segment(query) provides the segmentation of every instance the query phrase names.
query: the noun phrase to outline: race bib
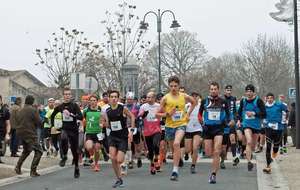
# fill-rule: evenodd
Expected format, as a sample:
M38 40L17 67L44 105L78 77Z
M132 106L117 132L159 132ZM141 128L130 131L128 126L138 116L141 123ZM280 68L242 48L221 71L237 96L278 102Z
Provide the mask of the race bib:
M104 137L103 133L99 133L98 135L97 133L97 137L99 141L101 141L105 138Z
M59 129L63 128L62 127L62 121L57 119L55 119L54 122L54 128Z
M63 112L62 116L63 114L63 121L68 122L72 122L73 121L73 117L71 117L71 116L66 114Z
M183 113L182 111L176 111L172 116L172 121L180 121L182 119Z
M153 122L157 121L157 119L155 115L156 114L150 113L149 113L146 118L147 121L149 122Z
M161 125L161 130L165 130L165 125Z
M268 123L268 126L274 130L278 130L278 123Z
M122 126L120 121L113 121L115 122L110 122L112 132L113 131L118 131L122 129Z
M220 120L220 111L208 111L208 120L215 120L216 121Z
M245 119L249 120L254 119L255 119L255 115L249 116L246 114L245 115ZM250 112L253 113L255 112Z

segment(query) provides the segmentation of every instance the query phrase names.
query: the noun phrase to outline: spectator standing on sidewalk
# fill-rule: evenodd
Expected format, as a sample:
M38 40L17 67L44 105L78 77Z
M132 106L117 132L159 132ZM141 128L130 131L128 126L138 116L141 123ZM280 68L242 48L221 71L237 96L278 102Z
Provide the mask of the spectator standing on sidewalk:
M10 143L11 157L19 157L19 155L17 155L18 147L18 139L16 134L17 118L18 113L21 109L21 105L22 101L21 97L17 97L14 104L12 106L10 110L10 115L11 133L11 139Z
M34 96L28 95L25 99L25 104L23 108L19 111L17 118L17 123L16 132L18 137L22 140L23 150L22 154L19 159L15 168L15 172L20 175L22 172L21 173L21 168L23 163L32 151L34 151L34 155L31 166L30 177L35 177L41 175L37 173L37 167L39 164L43 151L38 141L37 130L37 126L41 126L41 122L38 111L37 109L33 107L34 100Z
M4 163L1 160L1 156L4 156L5 152L6 141L7 142L9 140L10 136L9 136L11 128L10 125L10 120L9 122L10 115L9 111L3 104L2 100L2 96L0 94L0 163Z

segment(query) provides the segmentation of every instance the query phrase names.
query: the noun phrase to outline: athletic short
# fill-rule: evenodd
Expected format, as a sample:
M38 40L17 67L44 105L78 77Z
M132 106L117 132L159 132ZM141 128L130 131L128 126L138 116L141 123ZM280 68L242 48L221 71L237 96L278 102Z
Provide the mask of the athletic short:
M122 151L122 152L126 153L126 152L128 149L128 138L124 138L123 136L123 138L112 136L110 135L108 138L108 143L109 147L113 147L117 149L118 151Z
M50 138L51 136L51 128L43 128L43 138Z
M176 131L181 130L184 132L185 132L186 128L186 126L180 126L176 128L174 128L166 127L165 130L165 138L167 141L171 141L175 139L175 137Z
M251 130L253 134L260 134L261 129L260 131L260 129L255 129L248 127L244 127L243 130L243 134L245 134L245 129L250 129Z
M162 130L161 135L161 141L165 140L165 130Z
M196 131L194 132L186 132L185 135L185 139L193 139L193 137L197 135L201 137L202 137L202 132L200 131Z
M203 132L203 137L204 139L208 139L213 140L215 136L223 136L224 132L224 128L222 127L212 126L208 126Z
M223 136L222 145L229 145L230 141L230 134L224 134Z
M230 130L230 134L236 134L236 128L235 127L231 127Z
M261 128L260 133L260 134L265 135L266 131L266 128Z
M98 143L103 144L103 140L100 141L97 136L97 134L86 134L85 137L85 141L90 140L94 142L92 143Z

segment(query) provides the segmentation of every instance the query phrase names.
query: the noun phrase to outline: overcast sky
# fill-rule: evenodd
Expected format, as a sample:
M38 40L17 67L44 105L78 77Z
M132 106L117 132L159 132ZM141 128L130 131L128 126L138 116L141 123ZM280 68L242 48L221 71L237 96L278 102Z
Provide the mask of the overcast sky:
M108 10L114 12L117 8L118 0L7 0L1 2L0 11L0 68L12 70L21 69L26 69L43 81L47 83L48 79L45 72L39 67L34 65L38 60L34 53L36 48L45 48L52 33L58 31L59 27L63 26L70 29L76 28L85 32L88 39L92 40L98 43L104 40L102 36L104 29L100 22L105 18L105 11ZM253 39L260 33L265 33L269 35L281 35L285 37L292 43L293 35L291 28L284 23L280 23L274 20L269 16L269 12L276 11L274 4L280 0L128 0L128 4L135 4L137 7L137 13L141 18L148 10L167 9L174 11L176 18L181 25L183 30L187 30L198 34L198 39L204 44L210 55L214 56L218 56L225 52L231 52L239 50L243 44L248 40ZM154 17L150 16L146 18L150 25L149 32L146 36L152 41L156 41L156 22ZM171 23L171 19L169 15L163 16L163 32L170 32L169 27Z

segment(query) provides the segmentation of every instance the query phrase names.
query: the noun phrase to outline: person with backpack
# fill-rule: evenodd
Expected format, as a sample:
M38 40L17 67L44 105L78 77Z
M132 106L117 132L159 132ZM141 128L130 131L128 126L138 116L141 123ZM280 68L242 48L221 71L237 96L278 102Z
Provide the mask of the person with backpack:
M251 161L252 157L252 153L255 148L259 133L260 133L262 120L266 117L266 112L265 105L262 99L258 97L255 93L255 87L251 84L250 84L245 87L245 96L246 97L241 100L240 105L238 112L238 121L237 123L238 127L243 127L244 134L246 139L246 158L248 162L248 171L252 171L254 165Z

